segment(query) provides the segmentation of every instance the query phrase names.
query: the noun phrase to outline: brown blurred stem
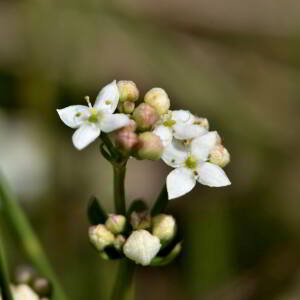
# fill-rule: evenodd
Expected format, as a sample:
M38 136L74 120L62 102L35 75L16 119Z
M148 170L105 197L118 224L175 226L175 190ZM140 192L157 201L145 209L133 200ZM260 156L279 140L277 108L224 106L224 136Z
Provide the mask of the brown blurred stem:
M38 238L35 233L30 223L9 186L6 182L0 172L0 199L3 205L4 215L8 218L17 234L20 241L29 258L31 261L47 279L49 279L53 285L54 289L54 295L53 299L60 300L68 300L56 276L40 243Z
M120 263L119 267L115 284L113 288L111 299L112 300L125 300L129 299L134 275L135 268L135 264L130 261L127 259L123 259Z

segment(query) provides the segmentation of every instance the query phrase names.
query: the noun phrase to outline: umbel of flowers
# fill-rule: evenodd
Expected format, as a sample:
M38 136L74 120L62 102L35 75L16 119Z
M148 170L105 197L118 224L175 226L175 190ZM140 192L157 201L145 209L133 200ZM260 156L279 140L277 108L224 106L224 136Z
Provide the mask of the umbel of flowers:
M122 80L112 82L101 89L92 106L89 97L85 97L87 105L73 105L57 111L62 121L68 126L75 129L72 139L74 145L78 150L82 150L99 137L102 141L100 149L104 157L112 164L114 171L114 198L116 210L114 215L107 215L97 201L93 201L89 210L89 214L92 225L89 230L89 237L91 242L104 259L125 257L137 263L143 265L167 264L180 252L181 244L176 237L176 223L173 217L164 213L168 200L183 196L194 188L197 182L210 187L223 187L231 184L223 169L230 161L230 155L227 149L223 146L221 136L215 131L210 131L208 119L193 114L186 110L171 110L171 102L165 90L157 87L150 89L142 99L135 82ZM124 181L127 162L129 158L155 160L160 159L173 169L166 178L166 183L160 195L151 210L147 209L142 201L143 209L135 209L135 204L126 210Z

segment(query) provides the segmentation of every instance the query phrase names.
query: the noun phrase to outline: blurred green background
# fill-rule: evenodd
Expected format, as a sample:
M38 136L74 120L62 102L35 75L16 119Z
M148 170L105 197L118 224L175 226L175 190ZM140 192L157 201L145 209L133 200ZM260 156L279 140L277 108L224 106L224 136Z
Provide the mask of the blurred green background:
M92 194L97 195L108 210L112 210L112 172L110 166L99 154L97 142L80 153L73 147L71 141L72 130L63 125L54 109L84 102L83 97L89 94L93 100L101 87L114 79L127 79L135 81L142 94L155 85L166 89L172 101L172 107L187 109L210 120L211 128L219 131L232 156L232 163L225 169L233 184L230 188L212 189L199 185L189 195L169 203L169 211L176 215L185 238L183 254L171 266L160 268L139 268L136 278L136 299L180 299L229 300L260 299L293 300L300 299L300 148L299 132L300 126L300 1L234 0L223 1L209 0L164 1L128 0L108 1L82 0L0 0L0 166L19 197L47 251L71 299L108 299L114 279L117 263L101 261L89 245L87 235L88 224L85 212L88 198ZM141 195L151 204L159 191L170 169L160 162L142 162L130 160L127 182L128 203ZM28 261L11 229L2 221L11 268Z

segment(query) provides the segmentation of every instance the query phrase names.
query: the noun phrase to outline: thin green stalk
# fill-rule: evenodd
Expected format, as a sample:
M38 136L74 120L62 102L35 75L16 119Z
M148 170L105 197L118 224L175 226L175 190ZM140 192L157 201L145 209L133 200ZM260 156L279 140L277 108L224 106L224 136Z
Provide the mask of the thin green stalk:
M126 214L125 193L125 185L126 165L127 161L124 162L120 164L113 164L114 178L114 196L115 210L117 214L121 214L124 215Z
M111 298L111 300L128 300L132 291L133 277L134 279L135 264L127 259L123 259L120 263L116 280L113 290Z
M154 216L163 212L166 208L168 204L168 196L166 184L165 184L162 189L151 211L151 215Z
M18 236L21 243L33 265L35 265L44 276L50 280L53 285L54 289L54 299L61 300L68 300L56 276L40 243L24 212L23 211L8 185L0 173L0 198L2 201L5 216L7 216L11 223Z
M0 236L0 287L2 298L2 300L13 300L13 298L10 287L10 283L7 265L6 264L4 249L2 241L2 239Z

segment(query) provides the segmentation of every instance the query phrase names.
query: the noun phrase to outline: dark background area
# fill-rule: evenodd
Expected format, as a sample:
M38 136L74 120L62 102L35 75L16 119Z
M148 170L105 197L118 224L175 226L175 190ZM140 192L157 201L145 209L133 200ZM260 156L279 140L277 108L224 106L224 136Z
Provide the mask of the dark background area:
M136 278L136 299L182 299L227 300L264 299L289 300L300 299L300 187L299 183L300 165L299 115L300 111L300 1L230 0L225 2L213 0L162 1L128 0L111 1L27 0L1 1L0 2L0 166L13 187L46 249L71 299L108 299L115 275L117 263L102 261L89 245L87 234L88 224L85 212L88 198L92 194L96 194L108 210L112 210L112 172L108 163L100 156L97 142L80 153L71 144L72 130L63 125L54 109L74 104L84 104L83 96L89 95L93 100L101 87L114 79L126 79L135 81L142 94L154 86L162 87L169 93L173 109L187 109L200 116L207 117L213 130L218 130L231 154L232 160L226 171L233 184L229 188L211 189L200 185L184 197L170 202L169 209L178 219L185 238L183 254L172 265L161 268L139 268ZM128 203L141 195L151 204L157 195L170 169L161 162L143 162L130 160L127 181ZM11 267L27 261L18 241L5 223L0 226L5 227L7 250Z

